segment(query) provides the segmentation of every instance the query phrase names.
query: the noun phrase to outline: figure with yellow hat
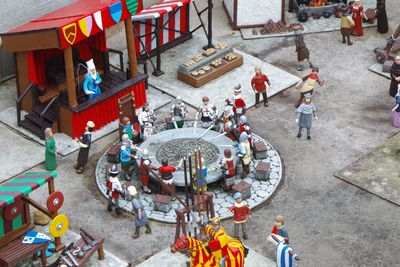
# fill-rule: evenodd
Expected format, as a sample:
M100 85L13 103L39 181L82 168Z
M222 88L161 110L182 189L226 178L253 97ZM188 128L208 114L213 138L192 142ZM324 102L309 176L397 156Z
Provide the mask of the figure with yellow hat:
M100 76L96 70L93 59L90 59L90 60L86 62L87 66L88 73L86 74L85 79L83 83L83 88L86 95L88 96L89 100L99 95L101 95L101 91L100 90L99 85L102 81L101 77Z
M83 172L84 168L88 161L89 154L89 150L91 145L92 135L95 125L93 121L88 121L83 134L80 139L76 138L75 139L77 142L80 148L78 156L77 162L74 166L75 169L77 174L81 174Z
M138 198L138 194L136 188L132 185L127 188L127 193L129 194L132 199L131 203L132 205L132 212L135 216L134 221L135 231L131 238L135 239L139 237L140 233L140 228L144 226L145 226L146 230L145 231L146 234L150 234L152 230L151 229L144 206L140 199Z

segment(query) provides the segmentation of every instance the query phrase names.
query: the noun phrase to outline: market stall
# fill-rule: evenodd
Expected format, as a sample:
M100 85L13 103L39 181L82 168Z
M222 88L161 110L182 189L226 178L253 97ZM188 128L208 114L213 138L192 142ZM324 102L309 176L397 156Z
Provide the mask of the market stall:
M51 127L54 132L61 132L73 137L80 136L88 120L94 121L97 129L118 118L118 106L117 99L122 96L133 92L137 109L146 102L145 84L147 75L137 73L136 51L131 16L136 14L138 7L138 0L101 0L91 1L79 0L71 4L27 23L0 35L2 39L4 49L9 52L14 52L16 56L18 97L17 104L17 119L19 125L42 137L44 128ZM115 71L110 68L109 53L115 51L107 48L106 29L124 20L129 63L129 70L127 74L121 65L119 70ZM88 71L85 66L90 59L94 63L102 82L98 85L102 94L89 100L83 89L83 84ZM21 109L28 113L23 120L19 119Z

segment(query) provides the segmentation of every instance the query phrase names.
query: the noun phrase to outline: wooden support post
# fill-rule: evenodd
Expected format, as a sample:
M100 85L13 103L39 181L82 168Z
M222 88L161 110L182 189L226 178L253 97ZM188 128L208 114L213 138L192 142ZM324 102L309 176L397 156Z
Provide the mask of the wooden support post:
M104 250L104 245L105 244L101 243L97 251L98 253L98 260L100 260L100 261L105 259Z
M283 0L282 1L282 6L281 17L281 21L285 24L286 24L285 13L285 2L287 1Z
M163 75L164 73L161 69L161 48L160 37L161 31L160 26L160 22L159 18L156 18L155 21L155 31L156 49L156 68L152 73L153 75L157 77Z
M129 64L129 71L128 76L130 79L137 75L137 62L135 45L133 32L133 24L129 16L129 19L128 19L124 21L125 25L126 38L128 54Z
M68 102L70 107L74 107L77 106L76 92L75 88L76 84L75 85L74 70L73 61L72 48L73 47L69 46L68 47L64 49L64 58L65 64L66 78L68 97Z

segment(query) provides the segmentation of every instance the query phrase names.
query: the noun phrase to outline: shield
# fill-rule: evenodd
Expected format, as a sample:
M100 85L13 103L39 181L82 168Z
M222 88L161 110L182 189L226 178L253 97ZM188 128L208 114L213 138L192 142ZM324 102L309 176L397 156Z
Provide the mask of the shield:
M117 2L109 6L109 8L110 14L115 23L118 23L120 21L122 14L122 4L121 2Z
M126 0L126 4L127 8L132 16L136 14L138 6L138 0Z
M63 27L62 29L65 40L71 45L73 44L76 38L77 34L76 23L73 23Z
M64 197L62 193L58 191L54 191L56 192L51 193L48 198L46 204L47 207L50 212L54 213L58 211L61 207L62 206L64 201Z
M64 235L68 228L69 222L67 216L63 214L60 214L55 217L54 218L50 224L49 229L50 235L52 235L54 237L60 237Z
M82 33L87 37L90 35L92 28L92 18L90 15L84 18L79 20L78 23L79 26Z
M94 18L95 21L97 26L102 30L103 30L102 17L101 11L98 11L93 14Z
M23 202L20 200L16 200L14 203L10 204L5 208L3 212L3 216L6 220L11 221L18 217L21 213L23 208Z

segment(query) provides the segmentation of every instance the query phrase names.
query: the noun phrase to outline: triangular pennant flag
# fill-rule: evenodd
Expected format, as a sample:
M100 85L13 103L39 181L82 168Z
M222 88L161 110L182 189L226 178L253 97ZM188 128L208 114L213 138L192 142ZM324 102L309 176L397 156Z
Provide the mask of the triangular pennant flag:
M92 28L92 18L90 15L84 18L79 20L78 23L78 24L80 28L82 33L87 37L90 35Z
M110 14L113 20L117 23L120 21L122 14L122 4L121 2L117 2L109 6L109 8Z
M98 11L93 14L94 18L95 21L97 26L102 30L103 30L102 17L101 11Z

